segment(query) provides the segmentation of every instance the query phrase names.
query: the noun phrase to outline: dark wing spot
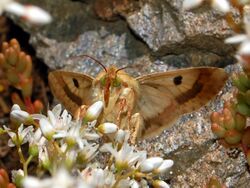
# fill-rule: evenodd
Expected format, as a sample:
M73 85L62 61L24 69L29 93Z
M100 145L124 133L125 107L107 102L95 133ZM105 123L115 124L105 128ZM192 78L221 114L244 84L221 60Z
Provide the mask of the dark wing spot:
M77 79L74 78L72 79L75 87L79 88L79 81L78 83Z
M176 85L180 85L182 82L182 78L184 77L180 76L176 76L173 80L174 84Z

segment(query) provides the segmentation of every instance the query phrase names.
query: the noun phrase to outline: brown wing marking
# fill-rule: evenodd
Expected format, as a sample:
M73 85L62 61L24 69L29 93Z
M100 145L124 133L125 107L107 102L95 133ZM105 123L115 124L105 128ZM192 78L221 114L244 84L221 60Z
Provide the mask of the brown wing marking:
M49 82L51 90L53 94L71 113L75 113L78 108L82 105L85 104L89 104L91 99L91 89L93 78L83 74L71 72L63 71L54 71L49 74Z
M163 73L158 73L145 76L137 79L140 83L141 97L137 105L137 110L140 111L144 119L144 129L142 133L143 137L149 137L157 135L166 128L171 126L171 125L180 115L194 111L204 105L216 95L222 88L227 78L227 75L223 69L201 67L203 68L196 68L184 69Z

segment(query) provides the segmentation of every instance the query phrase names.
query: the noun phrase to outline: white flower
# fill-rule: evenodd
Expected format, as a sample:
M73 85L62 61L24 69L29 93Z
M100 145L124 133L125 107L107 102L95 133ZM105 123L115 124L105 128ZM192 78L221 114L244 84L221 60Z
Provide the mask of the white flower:
M143 161L146 157L146 152L144 151L138 152L134 152L134 147L128 146L130 145L126 142L124 142L120 150L118 151L115 149L111 143L104 144L100 150L101 151L105 152L108 151L114 156L116 161L115 165L118 171L128 168L132 168L134 164L135 164L139 161Z
M90 122L96 120L99 116L103 109L104 105L102 101L97 101L88 108L86 114L84 118L84 122Z
M81 172L81 175L85 183L86 182L90 187L94 188L108 187L112 187L115 182L115 177L113 173L106 169L105 170L101 169L93 169L89 167L85 169Z
M2 4L2 9L3 9L7 12L9 12L16 15L21 17L25 19L29 22L33 24L47 24L51 22L52 20L51 16L47 12L40 8L36 6L30 5L25 6L17 2L9 0L0 0L5 2L3 3ZM4 8L3 6L4 4Z
M74 187L81 188L90 188L90 187L83 183L85 182L81 181L77 178L75 178L69 175L69 174L65 169L61 169L57 171L57 173L53 176L52 177L41 180L37 178L29 176L24 178L23 183L23 187L26 188L70 188Z
M30 138L32 132L34 128L31 126L29 126L24 129L24 125L22 124L21 124L18 129L18 130L17 134L13 132L8 128L5 125L4 128L7 132L10 137L10 140L8 142L8 146L10 147L14 147L16 145L21 145L27 143ZM17 135L18 133L18 137Z
M78 160L81 160L82 163L87 162L91 160L97 155L98 151L97 149L99 148L99 144L95 144L95 143L90 144L86 141L82 140L82 147L81 145L80 150L78 154Z
M46 119L45 117L41 118L39 122L41 130L44 136L49 140L51 140L56 133L59 134L60 132L64 133L68 131L72 118L70 114L65 110L61 113L62 109L61 110L61 105L56 105L53 109L52 111L48 111L48 116Z
M74 146L77 142L80 147L81 141L83 139L81 135L81 129L80 131L81 126L81 122L79 121L76 122L71 122L71 125L67 131L67 129L58 131L57 133L53 135L53 138L65 138L65 140L69 147L70 146Z
M228 1L229 0L210 0L211 4L211 5L213 8L218 10L224 13L226 13L230 11L230 5ZM185 10L189 10L193 8L195 8L201 5L204 1L205 0L184 0L183 3L183 7Z
M40 128L45 138L48 138L46 139L51 140L53 137L55 133L55 129L54 128L51 124L47 119L42 119L39 121L40 127Z
M140 171L146 173L150 172L159 167L161 167L159 166L163 163L163 159L160 157L150 157L152 158L148 158L141 163L140 166Z
M116 124L112 123L111 123L105 122L107 123L100 124L97 129L100 133L105 134L109 134L114 133L118 130L118 126Z
M64 161L64 163L68 168L69 166L69 168L73 166L73 165L76 161L77 155L78 154L77 151L72 149L72 150L66 152L66 157Z

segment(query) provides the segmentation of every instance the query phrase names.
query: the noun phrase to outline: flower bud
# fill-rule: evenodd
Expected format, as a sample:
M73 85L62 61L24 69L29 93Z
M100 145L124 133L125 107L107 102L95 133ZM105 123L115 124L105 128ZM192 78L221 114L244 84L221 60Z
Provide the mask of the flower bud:
M101 101L97 101L88 108L85 116L83 120L85 122L83 123L90 122L97 119L102 111L104 106L103 102Z
M45 24L50 23L52 19L50 15L47 12L40 8L36 6L31 5L27 6L23 6L22 4L16 2L12 2L8 4L9 5L5 7L5 11L15 14L22 17L28 21L33 24Z
M221 124L220 116L221 118L221 114L218 112L212 112L210 116L210 121L211 119L212 123L216 123L221 125L220 122Z
M30 56L29 55L25 55L25 59L23 59L25 64L26 64L25 69L22 73L22 76L25 78L31 78L32 70L32 61Z
M109 134L117 132L118 128L118 127L117 125L113 123L107 123L109 122L105 123L104 123L98 126L97 130L101 133L104 134Z
M164 160L160 166L158 168L154 169L154 171L153 172L157 174L162 173L164 173L168 170L173 166L174 162L173 160Z
M140 166L140 171L146 173L150 172L159 167L161 167L159 166L163 163L163 159L159 157L152 157L150 158L149 158L143 161Z
M39 100L35 100L33 104L34 106L35 111L36 113L40 113L43 109L44 107L43 103Z
M235 126L236 130L241 131L243 131L245 129L246 125L246 116L241 115L241 114L238 113L235 115L236 127Z
M238 103L236 108L239 113L246 116L250 116L250 108L247 104L243 103Z
M20 106L18 104L14 104L11 109L11 111L16 110L21 110Z
M216 136L220 138L224 138L226 132L225 128L224 128L220 126L216 123L213 123L211 126L212 131Z
M224 115L224 128L228 130L234 129L235 127L235 122L233 117L232 116L232 115L227 114L229 115Z
M38 155L39 151L38 146L34 144L35 145L30 145L29 148L28 153L29 151L29 155L34 156L34 157Z
M29 113L26 112L22 110L12 110L10 114L10 117L11 121L20 123L24 123L30 121L32 118Z
M184 10L189 10L193 8L195 8L200 5L203 1L204 0L184 0L183 5Z
M242 84L238 78L238 76L234 74L232 78L233 84L233 85L237 87L240 91L245 92L247 91L247 87L246 89L245 85Z
M244 85L248 90L250 87L250 81L248 77L245 73L240 73L238 76L238 78L241 84Z
M230 130L226 131L225 136L225 141L229 144L236 144L240 142L242 137L241 133L240 133L237 131L233 129L234 130Z
M212 0L212 3L211 4L213 8L218 10L224 13L228 13L230 10L230 5L228 1L226 0Z
M6 73L7 78L10 83L15 86L20 82L20 79L18 75L14 69L12 68L13 69L8 69Z
M153 183L153 187L156 188L170 188L170 186L165 182L161 180L154 180Z
M33 83L32 85L33 81L32 78L28 78L30 79L26 79L21 82L23 83L20 83L21 91L22 91L22 95L24 98L29 97L32 95L32 87Z
M7 56L7 60L8 64L13 65L11 66L16 66L17 60L17 56L18 58L16 51L15 52L14 48L10 47L8 52L10 53L6 54Z

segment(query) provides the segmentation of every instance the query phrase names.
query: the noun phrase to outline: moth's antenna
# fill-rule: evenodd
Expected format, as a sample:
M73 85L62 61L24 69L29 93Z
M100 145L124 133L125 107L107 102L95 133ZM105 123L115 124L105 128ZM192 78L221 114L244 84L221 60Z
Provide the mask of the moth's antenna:
M107 71L106 67L101 63L101 62L94 58L88 55L81 55L76 57L87 57L93 60L98 63L98 64L102 66L102 67L105 71L106 73Z
M128 68L130 68L130 66L126 66L121 68L120 68L116 70L116 73L120 71L121 70Z

